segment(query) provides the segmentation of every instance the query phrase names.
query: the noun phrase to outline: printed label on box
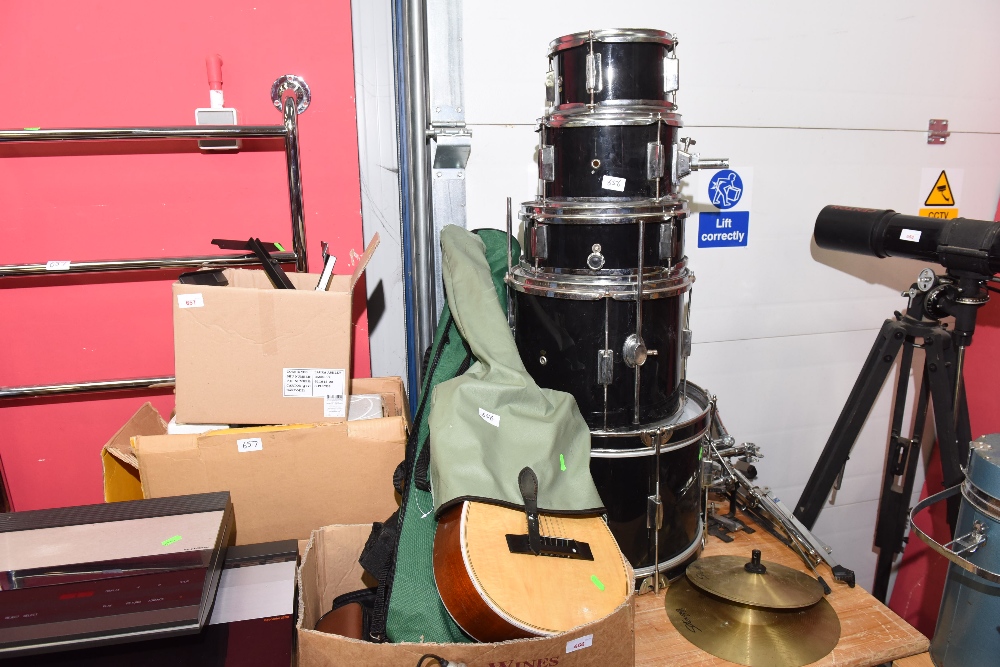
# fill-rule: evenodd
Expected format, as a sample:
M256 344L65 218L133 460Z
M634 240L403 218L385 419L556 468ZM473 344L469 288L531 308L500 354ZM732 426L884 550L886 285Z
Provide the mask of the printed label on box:
M262 451L262 439L260 438L237 439L237 447L239 452Z
M346 381L346 369L298 368L294 369L284 368L283 373L283 397L324 397L331 396L344 398Z
M324 417L346 417L346 403L345 396L341 395L340 396L328 395L323 397L324 399Z
M179 294L177 298L178 300L178 307L182 309L189 308L197 308L204 307L203 295L200 293L194 293L192 294Z
M63 261L61 260L57 261L53 260L46 262L46 271L68 271L70 268L71 261L67 260Z
M566 649L566 654L579 650L591 647L593 642L593 635L591 634L567 642Z

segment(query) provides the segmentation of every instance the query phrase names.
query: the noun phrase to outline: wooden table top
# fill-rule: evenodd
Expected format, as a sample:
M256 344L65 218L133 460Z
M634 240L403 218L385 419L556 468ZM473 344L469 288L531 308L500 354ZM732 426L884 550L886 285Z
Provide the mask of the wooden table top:
M852 589L845 584L835 581L828 567L824 563L818 570L834 591L826 598L838 614L841 625L841 638L831 653L813 664L817 667L870 667L928 651L929 640L859 586ZM635 639L637 667L651 667L661 665L682 665L696 667L728 666L735 664L702 651L680 635L668 619L664 606L664 594L662 590L658 595L651 593L636 597ZM751 524L757 531L751 535L742 531L732 534L734 541L728 544L710 535L703 555L749 555L753 548L762 550L762 560L775 562L809 573L808 569L797 555L771 535Z

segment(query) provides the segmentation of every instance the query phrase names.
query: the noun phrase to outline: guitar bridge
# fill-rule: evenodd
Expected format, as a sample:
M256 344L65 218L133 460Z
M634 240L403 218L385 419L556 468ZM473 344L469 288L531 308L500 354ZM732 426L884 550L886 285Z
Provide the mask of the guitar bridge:
M593 561L594 559L591 549L588 543L570 539L555 537L541 536L540 550L537 555L544 556L576 559ZM529 535L525 534L518 535L506 534L507 545L511 553L534 555L529 543Z

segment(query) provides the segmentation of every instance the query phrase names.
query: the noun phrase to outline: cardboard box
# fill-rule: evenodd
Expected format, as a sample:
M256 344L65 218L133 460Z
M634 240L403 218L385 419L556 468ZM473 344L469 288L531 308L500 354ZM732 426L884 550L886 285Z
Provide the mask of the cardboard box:
M365 393L381 393L389 417L332 424L309 424L231 429L200 434L166 435L166 425L151 404L146 403L103 449L105 496L107 502L226 490L233 496L237 545L288 539L307 540L315 528L333 523L367 523L386 520L399 506L392 484L393 471L404 457L409 420L401 378L354 379L354 386Z
M288 273L296 289L275 289L263 270L225 269L228 287L173 284L173 310L177 420L182 423L279 424L336 422L346 420L345 396L350 393L352 337L352 296L354 288L374 250L375 239L356 265L353 275L334 275L328 291L315 291L319 274Z
M333 525L314 531L305 552L299 574L299 605L297 631L299 667L330 667L348 665L363 667L413 667L424 653L434 653L447 659L465 663L469 667L588 667L625 666L634 664L634 596L604 619L553 637L495 643L451 644L375 644L323 633L311 629L322 614L329 610L335 596L372 584L361 580L364 572L357 561L371 530L369 525Z

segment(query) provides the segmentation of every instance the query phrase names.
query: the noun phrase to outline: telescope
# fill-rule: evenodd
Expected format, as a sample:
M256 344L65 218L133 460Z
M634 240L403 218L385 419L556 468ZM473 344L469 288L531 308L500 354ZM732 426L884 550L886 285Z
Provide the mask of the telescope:
M899 257L937 262L950 270L977 274L985 279L1000 272L1000 223L962 218L946 219L904 215L894 211L831 205L823 208L817 217L814 232L815 243L821 248L882 258Z

